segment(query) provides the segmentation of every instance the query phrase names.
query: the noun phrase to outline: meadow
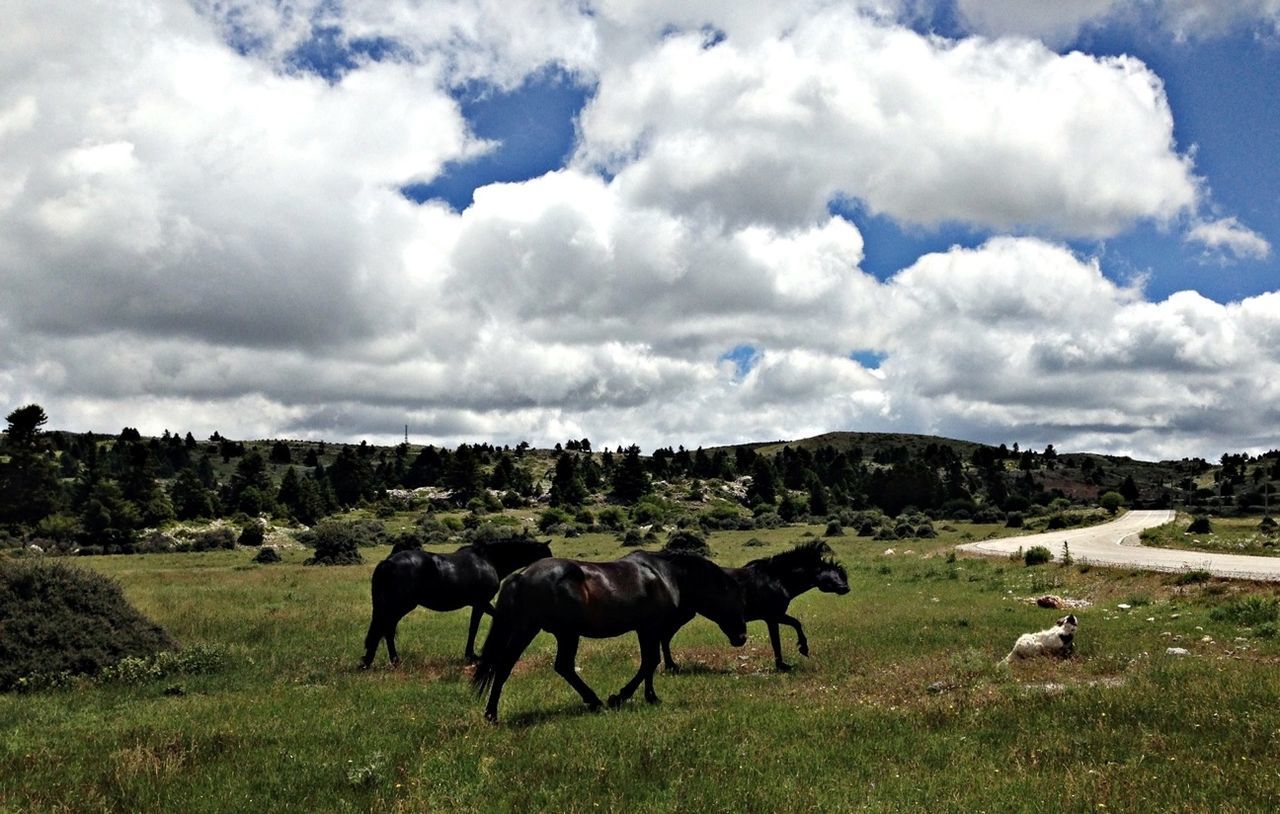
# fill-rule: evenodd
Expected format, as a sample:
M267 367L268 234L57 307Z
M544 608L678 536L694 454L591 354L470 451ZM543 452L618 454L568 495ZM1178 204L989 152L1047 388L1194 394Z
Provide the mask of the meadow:
M387 549L366 549L363 566L303 567L304 549L286 550L280 565L250 565L251 550L81 558L76 563L114 576L132 602L183 643L211 646L224 656L214 672L126 682L78 682L69 688L0 696L0 812L192 811L418 812L423 811L1268 811L1280 808L1280 641L1265 617L1280 605L1276 587L1206 579L949 556L955 543L1005 530L954 522L932 540L886 542L850 536L828 539L849 571L850 595L804 594L791 607L807 629L813 655L799 657L791 630L783 629L784 654L796 669L775 674L764 623L751 623L747 647L732 649L713 624L696 619L673 642L684 673L657 676L658 706L634 699L621 710L590 713L551 668L555 640L539 635L505 688L500 725L486 724L461 659L467 614L414 611L400 625L401 669L388 668L383 650L371 671L356 670L369 613L369 574ZM996 667L1019 633L1047 628L1060 614L1024 600L1045 593L1084 600L1074 658ZM584 642L577 658L582 677L603 695L632 676L639 659L634 637ZM824 527L792 527L763 531L714 533L709 540L718 561L732 565L780 551ZM552 539L557 555L609 560L625 553L612 534ZM1165 655L1171 645L1190 651L1183 657Z

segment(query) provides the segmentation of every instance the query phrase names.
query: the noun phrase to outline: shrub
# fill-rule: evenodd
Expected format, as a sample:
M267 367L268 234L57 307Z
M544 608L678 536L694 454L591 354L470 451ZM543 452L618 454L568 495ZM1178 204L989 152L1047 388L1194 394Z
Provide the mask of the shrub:
M991 506L986 506L974 513L973 522L980 524L993 524L1001 522L1005 520L1005 516L997 507Z
M262 547L253 558L251 562L262 564L267 564L278 563L282 559L276 549L271 547Z
M610 506L601 510L597 517L597 523L606 530L613 531L620 531L626 526L626 516L621 508L614 506Z
M621 545L625 547L634 547L643 545L646 541L646 536L637 528L633 527L628 529L622 536L621 541Z
M1228 602L1213 609L1210 616L1214 621L1225 622L1244 627L1253 627L1269 623L1276 623L1280 618L1280 598L1250 595Z
M202 530L192 535L190 542L190 549L194 551L207 551L221 549L235 549L236 536L230 527L222 526L218 527Z
M1006 516L1005 527L1008 528L1024 528L1024 518L1021 512L1011 512Z
M1192 520L1187 529L1188 533L1205 534L1211 533L1212 529L1210 519L1207 515L1199 515Z
M367 544L367 528L359 521L325 520L320 523L310 532L300 537L302 542L313 547L315 551L314 555L305 561L303 565L337 565L358 564L363 561L358 549L362 545Z
M537 522L538 530L544 533L549 533L555 528L561 526L565 526L572 522L573 518L569 513L558 508L551 507L545 510L540 514Z
M129 605L117 583L95 572L65 564L15 560L0 562L0 681L0 691L40 684L37 674L52 676L78 674L93 675L129 656L145 657L175 645L164 630Z
M489 543L515 541L533 541L533 536L529 529L524 527L517 528L507 524L486 523L464 533L463 538L467 543Z
M1270 516L1265 516L1260 522L1258 528L1264 532L1274 532L1280 524Z
M99 681L106 683L138 684L170 676L209 673L220 669L225 660L225 652L220 646L196 645L176 651L162 651L150 656L141 657L129 656L112 666L104 668L98 676Z
M254 522L244 527L237 541L239 545L251 547L258 547L262 545L265 539L266 528L264 523L259 522Z
M678 530L670 534L664 547L664 551L670 551L694 554L706 557L711 556L711 550L705 538L700 534L691 530Z
M828 521L824 534L825 537L837 537L844 536L843 528L838 520L833 519L833 520Z
M445 542L450 538L452 531L448 525L439 518L431 514L423 514L418 521L418 528L422 535L423 544L441 543Z
M931 524L927 523L919 526L915 529L914 536L923 539L932 539L937 537L937 532Z
M1183 586L1209 582L1212 577L1211 573L1205 569L1193 569L1177 574L1172 581L1174 585Z
M1024 556L1024 564L1029 567L1049 563L1052 559L1052 553L1049 548L1042 546L1033 546L1026 550Z
M1046 527L1047 530L1059 530L1067 527L1067 522L1063 515L1059 514L1055 514L1050 516L1047 522Z
M909 539L914 537L915 530L910 523L902 522L896 525L893 531L895 536L899 539Z

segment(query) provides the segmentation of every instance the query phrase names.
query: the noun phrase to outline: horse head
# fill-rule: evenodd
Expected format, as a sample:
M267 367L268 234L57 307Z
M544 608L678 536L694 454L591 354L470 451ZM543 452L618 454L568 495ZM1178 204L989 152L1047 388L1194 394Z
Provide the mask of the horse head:
M698 555L684 554L672 556L672 561L685 571L689 578L681 588L682 593L693 597L692 609L716 623L733 646L740 647L746 643L747 635L745 616L746 610L744 595L741 585L714 562Z
M850 589L848 583L847 572L843 565L831 558L823 558L815 578L816 586L820 591L842 595L849 593Z

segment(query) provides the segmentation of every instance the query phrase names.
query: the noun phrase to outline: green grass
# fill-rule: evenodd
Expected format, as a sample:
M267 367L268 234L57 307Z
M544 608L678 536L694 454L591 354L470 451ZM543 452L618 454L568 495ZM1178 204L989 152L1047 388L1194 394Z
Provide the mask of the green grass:
M1280 534L1259 529L1262 516L1240 517L1211 516L1211 530L1207 533L1192 533L1187 530L1193 518L1180 512L1175 520L1167 524L1142 532L1141 537L1143 544L1165 548L1220 553L1268 556L1280 556Z
M810 592L791 605L808 632L813 657L799 658L791 631L783 629L784 654L796 671L776 675L763 623L751 623L749 645L735 651L712 624L698 619L675 638L674 650L689 672L657 678L658 707L635 699L618 712L586 713L572 690L550 670L555 641L540 635L508 683L497 728L485 723L461 662L467 614L411 613L399 627L402 669L355 670L369 613L368 574L385 550L365 550L365 565L304 569L305 551L289 550L279 566L249 566L252 551L88 558L78 561L119 578L129 599L183 642L217 646L226 654L222 670L134 685L79 683L71 689L0 697L0 812L81 811L865 811L1257 811L1280 806L1280 670L1280 640L1255 636L1222 607L1272 606L1275 588L1223 583L1177 585L1166 576L946 558L955 543L1000 531L952 522L933 540L884 542L850 536L828 540L848 567L853 592L843 597ZM1095 603L1079 611L1076 658L996 667L1018 633L1047 627L1057 615L1020 600L1046 589ZM634 673L638 658L633 637L583 642L578 661L583 677L601 693L612 692ZM712 534L710 543L720 561L734 565L781 550L816 527ZM553 541L558 554L605 560L625 553L611 534ZM1180 660L1163 655L1175 643L1193 652ZM1137 595L1147 603L1128 612L1114 609Z

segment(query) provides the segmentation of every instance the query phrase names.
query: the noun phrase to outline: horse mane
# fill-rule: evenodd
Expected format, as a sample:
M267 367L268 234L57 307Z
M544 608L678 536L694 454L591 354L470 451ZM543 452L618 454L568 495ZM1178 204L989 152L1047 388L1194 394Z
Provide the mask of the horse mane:
M788 550L771 556L750 561L745 567L755 567L775 575L801 570L808 571L815 571L824 566L835 569L843 578L847 579L847 570L832 554L832 548L824 541L816 539L798 544Z

